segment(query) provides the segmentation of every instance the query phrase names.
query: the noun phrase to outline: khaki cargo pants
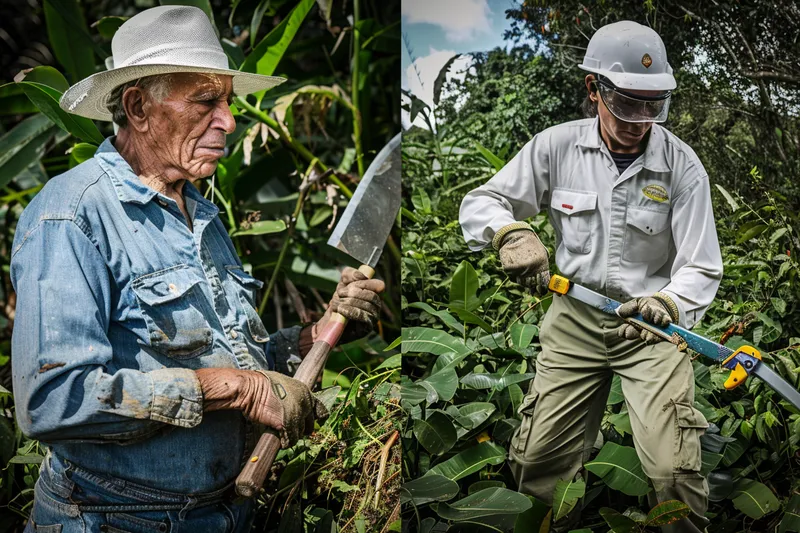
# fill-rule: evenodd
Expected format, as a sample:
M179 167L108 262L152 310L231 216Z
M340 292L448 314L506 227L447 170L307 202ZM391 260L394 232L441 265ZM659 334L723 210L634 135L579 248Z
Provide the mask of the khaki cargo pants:
M676 499L684 502L693 510L690 516L678 523L662 528L666 532L700 532L708 522L704 515L707 508L708 485L699 472L701 465L700 437L708 425L702 414L694 408L694 381L692 365L686 354L678 351L674 345L663 342L647 346L641 340L632 341L619 338L617 332L621 320L568 297L554 295L552 304L543 321L540 338L542 349L536 361L536 375L518 411L523 415L522 422L511 442L509 461L518 490L551 504L556 482L560 479L573 479L584 463L588 461L600 427L614 373L619 375L630 418L634 443L645 473L650 477L654 489L649 496L651 506L661 501Z

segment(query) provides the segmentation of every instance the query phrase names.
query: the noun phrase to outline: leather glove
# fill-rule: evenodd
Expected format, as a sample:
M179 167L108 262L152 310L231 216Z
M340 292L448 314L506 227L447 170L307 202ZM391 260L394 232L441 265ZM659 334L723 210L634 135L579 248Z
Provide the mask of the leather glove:
M624 319L640 313L646 322L659 326L664 327L673 322L677 322L679 318L678 308L670 297L662 293L658 293L651 297L635 298L621 305L617 310L617 314ZM618 330L618 335L622 338L632 340L639 338L647 344L657 343L665 339L651 332L628 323L624 323Z
M548 253L535 232L525 223L514 223L503 228L496 234L492 244L498 243L499 257L504 271L520 285L534 291L540 296L547 294L550 280Z
M369 278L357 269L346 267L342 273L341 279L323 317L313 326L312 337L315 341L323 330L332 313L336 312L347 318L348 322L339 342L343 344L365 337L372 331L379 320L382 306L380 295L385 289L384 281Z
M328 413L324 406L315 397L304 383L277 372L258 370L242 370L227 368L204 368L195 371L200 382L204 400L204 411L230 409L239 410L249 419L260 423L277 431L280 435L282 448L288 448L295 444L300 437L313 431L315 418L325 418Z

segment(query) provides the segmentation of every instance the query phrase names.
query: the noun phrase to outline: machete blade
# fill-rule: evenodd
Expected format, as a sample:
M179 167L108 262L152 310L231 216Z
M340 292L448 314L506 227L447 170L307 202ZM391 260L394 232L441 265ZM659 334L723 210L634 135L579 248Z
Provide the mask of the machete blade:
M401 134L398 133L378 154L367 170L329 239L328 244L343 251L360 262L373 268L376 266L400 208L401 196Z
M751 372L760 378L770 387L777 392L787 401L800 410L800 393L792 385L787 382L768 366L759 362Z

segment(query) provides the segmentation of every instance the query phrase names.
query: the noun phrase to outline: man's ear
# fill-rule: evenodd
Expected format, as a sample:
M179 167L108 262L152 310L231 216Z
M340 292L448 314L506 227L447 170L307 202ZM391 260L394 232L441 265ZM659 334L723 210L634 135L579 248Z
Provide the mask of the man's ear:
M122 97L122 105L127 117L129 125L139 132L145 132L150 128L147 119L147 111L150 106L149 95L139 87L131 87L126 89Z
M593 102L597 102L598 99L596 83L597 84L596 78L594 74L588 74L585 78L585 83L588 93L589 98Z

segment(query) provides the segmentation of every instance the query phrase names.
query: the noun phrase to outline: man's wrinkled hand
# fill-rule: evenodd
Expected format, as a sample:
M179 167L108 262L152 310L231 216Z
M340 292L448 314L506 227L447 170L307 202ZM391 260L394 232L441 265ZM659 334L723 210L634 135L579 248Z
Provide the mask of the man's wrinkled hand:
M280 435L282 447L287 448L295 444L300 437L313 431L315 419L325 418L328 414L326 409L311 392L310 388L301 382L277 372L244 370L225 368L208 368L196 370L203 394L205 411L229 409L239 410L249 419L260 423L277 431Z
M519 229L510 232L502 238L499 248L499 256L503 270L519 284L541 296L547 294L550 277L548 255L547 251L534 231L527 229Z
M382 303L380 295L385 289L385 285L383 281L376 279L370 279L357 269L346 267L343 271L340 281L324 315L314 326L312 331L314 341L323 330L332 313L336 312L347 318L348 322L342 335L340 342L344 344L367 336L377 324L380 318Z
M621 305L617 310L617 314L622 318L628 318L634 316L639 313L646 322L663 328L673 322L673 319L677 320L677 317L673 317L670 311L668 303L658 298L652 297L646 297L642 298L635 298ZM638 338L648 344L659 342L665 339L647 330L635 326L629 323L626 323L619 327L618 334L620 337L630 340L634 340Z

